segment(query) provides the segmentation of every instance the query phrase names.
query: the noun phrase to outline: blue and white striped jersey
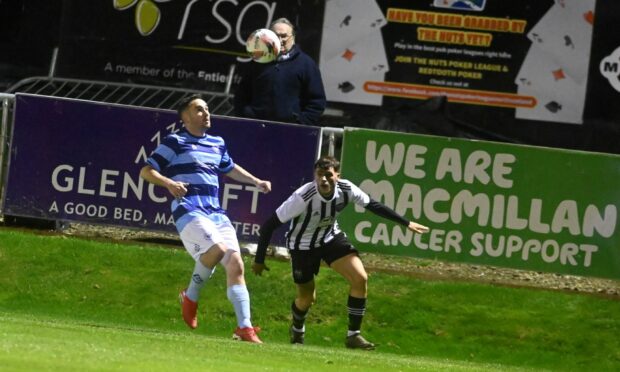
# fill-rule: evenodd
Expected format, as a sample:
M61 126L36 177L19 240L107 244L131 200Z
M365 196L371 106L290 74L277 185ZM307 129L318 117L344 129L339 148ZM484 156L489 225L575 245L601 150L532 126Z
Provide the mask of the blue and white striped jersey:
M320 195L315 181L305 184L298 189L284 202L277 208L276 214L281 223L290 221L289 229L286 235L286 245L291 250L307 250L315 248L332 240L335 235L341 232L336 217L351 202L364 207L370 203L370 197L356 185L347 180L341 179L336 184L334 193L331 199L327 200Z
M187 183L188 192L183 198L172 200L171 209L177 229L180 233L187 223L197 215L203 215L218 223L229 221L220 205L218 194L219 190L219 179L218 174L231 172L235 164L227 151L224 140L220 137L207 134L203 137L196 137L183 129L177 133L168 135L145 162L163 175L175 181Z

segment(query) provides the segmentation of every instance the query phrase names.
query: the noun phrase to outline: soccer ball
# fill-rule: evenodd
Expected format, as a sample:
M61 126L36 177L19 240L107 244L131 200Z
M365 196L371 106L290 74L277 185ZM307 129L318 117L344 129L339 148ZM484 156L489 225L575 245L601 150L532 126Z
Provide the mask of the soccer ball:
M272 30L262 28L254 31L248 38L246 42L246 49L253 60L259 63L268 63L274 61L280 52L281 45L278 37Z

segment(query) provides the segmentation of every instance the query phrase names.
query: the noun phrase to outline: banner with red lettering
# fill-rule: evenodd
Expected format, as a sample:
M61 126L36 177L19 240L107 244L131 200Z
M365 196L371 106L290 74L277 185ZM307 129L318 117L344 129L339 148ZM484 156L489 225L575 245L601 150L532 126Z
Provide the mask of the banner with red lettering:
M402 0L362 0L358 1L334 0L326 3L320 62L325 81L328 101L381 105L387 100L415 100L444 96L452 103L512 109L515 119L537 120L581 124L584 113L596 0L556 0L511 2L478 0L474 1L444 0L417 2Z

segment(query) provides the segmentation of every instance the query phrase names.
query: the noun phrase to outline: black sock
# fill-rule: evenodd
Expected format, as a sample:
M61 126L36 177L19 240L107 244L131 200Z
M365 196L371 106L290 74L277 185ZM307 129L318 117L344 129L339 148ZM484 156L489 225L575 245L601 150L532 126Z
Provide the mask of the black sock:
M293 326L297 329L299 330L303 329L306 317L308 310L304 311L301 310L296 307L294 300L291 306L291 309L293 322Z
M348 298L348 311L349 323L348 328L350 332L360 332L362 320L365 313L366 305L366 298L357 298L350 296Z

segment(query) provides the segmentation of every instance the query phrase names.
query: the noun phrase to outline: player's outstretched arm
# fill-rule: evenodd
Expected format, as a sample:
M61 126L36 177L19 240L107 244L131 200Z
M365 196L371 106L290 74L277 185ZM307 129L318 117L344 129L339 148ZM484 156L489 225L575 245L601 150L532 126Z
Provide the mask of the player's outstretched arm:
M269 271L269 268L264 264L266 253L267 248L274 230L283 224L278 218L275 212L269 219L262 224L259 233L260 235L258 243L257 250L252 268L252 271L257 275L262 275L263 270Z
M405 226L410 230L416 233L425 233L429 231L428 227L406 219L395 212L395 211L381 203L372 199L371 199L366 208L373 213L384 218L391 220Z
M236 181L254 185L258 187L262 192L267 193L271 191L271 181L262 180L256 177L246 170L237 164L236 163L232 170L228 173L226 175Z

